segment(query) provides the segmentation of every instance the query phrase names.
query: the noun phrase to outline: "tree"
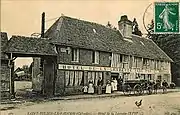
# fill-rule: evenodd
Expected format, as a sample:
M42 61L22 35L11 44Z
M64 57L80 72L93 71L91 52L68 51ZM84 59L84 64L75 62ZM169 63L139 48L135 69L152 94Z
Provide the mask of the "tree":
M175 62L173 62L171 67L172 77L173 82L174 82L178 85L180 86L180 82L179 84L177 80L179 78L180 80L180 34L155 34L154 31L154 22L152 19L151 24L149 24L147 28L148 28L148 33L147 37L150 39L152 39L166 54Z
M133 34L137 35L142 36L142 33L139 29L138 24L136 20L136 18L134 18L132 25L133 23L133 30L132 34Z

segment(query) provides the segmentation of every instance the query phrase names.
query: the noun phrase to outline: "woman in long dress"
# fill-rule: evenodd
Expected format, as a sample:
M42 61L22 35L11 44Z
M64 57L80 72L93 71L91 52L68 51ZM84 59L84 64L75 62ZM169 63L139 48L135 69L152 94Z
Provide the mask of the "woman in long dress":
M117 86L118 84L116 79L113 80L114 84L114 91L117 91Z
M111 92L111 84L109 80L108 81L106 87L106 93L110 94Z
M92 80L89 81L88 92L89 94L93 94L94 93L94 89L93 82Z
M170 15L171 13L171 15L175 15L176 13L171 12L171 11L168 7L168 6L167 4L159 16L159 18L163 20L163 25L164 23L163 27L166 31L170 29L173 29L173 25L174 26L170 21L169 19Z
M111 91L114 92L114 80L112 78L111 83Z

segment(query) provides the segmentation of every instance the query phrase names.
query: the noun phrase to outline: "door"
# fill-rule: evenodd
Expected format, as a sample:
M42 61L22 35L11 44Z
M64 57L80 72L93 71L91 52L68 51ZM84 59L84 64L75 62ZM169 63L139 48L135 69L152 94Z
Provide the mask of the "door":
M54 81L55 69L55 65L52 60L53 59L46 59L44 63L44 95L47 96L53 96L54 88L54 83L53 85Z

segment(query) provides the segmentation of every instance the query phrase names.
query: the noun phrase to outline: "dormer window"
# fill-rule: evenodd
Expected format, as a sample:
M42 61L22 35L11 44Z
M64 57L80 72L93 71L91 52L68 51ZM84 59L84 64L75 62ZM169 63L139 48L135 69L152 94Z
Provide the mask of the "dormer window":
M99 64L99 51L93 51L92 56L92 63L97 64Z

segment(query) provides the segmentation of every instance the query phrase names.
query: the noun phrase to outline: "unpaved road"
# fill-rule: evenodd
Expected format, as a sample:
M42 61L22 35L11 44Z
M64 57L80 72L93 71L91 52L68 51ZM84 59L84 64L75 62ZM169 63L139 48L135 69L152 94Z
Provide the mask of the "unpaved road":
M110 115L115 112L116 112L120 113L117 115L125 115L125 114L125 113L132 112L138 112L138 114L136 115L171 115L173 113L177 113L172 115L180 115L180 92L173 92L175 93L161 94L152 95L140 96L136 96L128 97L122 96L114 98L110 98L110 97L100 99L96 98L92 99L88 99L82 100L84 99L76 100L64 100L54 101L36 104L37 103L29 103L22 106L23 105L14 105L18 108L14 109L5 111L1 111L1 115L62 115L60 112L76 112L76 114L79 112L86 112L91 113L98 114L98 112L110 112L111 114ZM142 105L139 109L135 104L135 101L141 100L140 99L144 100L142 101ZM71 115L73 114L67 113L62 114L65 115ZM167 114L166 112L170 112L171 114ZM126 114L126 115L133 115L129 113L130 114Z

